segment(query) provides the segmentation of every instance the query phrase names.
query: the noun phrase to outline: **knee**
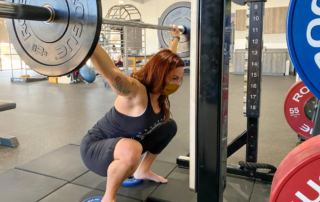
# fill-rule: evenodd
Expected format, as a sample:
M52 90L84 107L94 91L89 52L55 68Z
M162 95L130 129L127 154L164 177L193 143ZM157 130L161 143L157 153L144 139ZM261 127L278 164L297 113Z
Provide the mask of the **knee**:
M136 144L138 145L132 145L132 146L127 148L125 152L126 152L126 154L123 158L124 163L130 167L134 169L138 166L140 158L141 158L142 150L143 150L141 144L139 143Z
M139 162L142 152L143 149L141 144L138 141L125 138L120 144L116 155L116 152L114 157L124 162L125 164L134 169L138 166Z

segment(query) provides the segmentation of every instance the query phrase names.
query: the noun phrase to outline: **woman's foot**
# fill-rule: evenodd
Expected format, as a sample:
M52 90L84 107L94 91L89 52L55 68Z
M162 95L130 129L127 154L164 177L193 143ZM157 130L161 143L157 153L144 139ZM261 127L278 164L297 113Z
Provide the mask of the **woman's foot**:
M116 202L116 199L108 199L105 197L100 201L103 202Z
M154 181L160 183L167 183L168 181L168 180L150 171L141 171L137 170L134 174L134 178L137 179L146 179Z

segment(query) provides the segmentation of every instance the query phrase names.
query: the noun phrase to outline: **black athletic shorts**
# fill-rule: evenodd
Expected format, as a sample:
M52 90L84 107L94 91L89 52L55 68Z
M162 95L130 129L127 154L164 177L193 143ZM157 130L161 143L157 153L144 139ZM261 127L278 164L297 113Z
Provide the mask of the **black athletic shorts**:
M119 141L125 137L110 138L106 139L102 134L98 133L92 133L92 132L85 135L81 143L80 149L82 158L85 165L93 172L101 176L106 177L108 168L110 164L114 161L114 149ZM169 143L177 133L177 127L176 122L171 118L167 123L162 125L143 138L142 140L134 138L140 142L143 148L143 152L144 154L147 150L153 154L159 154Z

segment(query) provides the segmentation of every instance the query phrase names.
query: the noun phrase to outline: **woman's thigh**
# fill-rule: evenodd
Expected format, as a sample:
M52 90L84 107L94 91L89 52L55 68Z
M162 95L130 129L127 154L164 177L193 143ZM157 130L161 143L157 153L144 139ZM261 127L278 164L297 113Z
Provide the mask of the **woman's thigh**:
M172 119L169 120L169 121L153 131L142 140L140 142L142 145L143 149L143 153L147 151L149 151L154 154L158 154L162 152L162 151L170 142L173 139L177 132L177 126L176 122Z
M123 137L115 138L111 138L105 139L102 135L98 134L92 134L88 133L83 139L81 143L80 149L82 158L84 163L88 169L97 174L106 177L107 175L107 171L109 166L114 160L114 150L117 144L122 138Z

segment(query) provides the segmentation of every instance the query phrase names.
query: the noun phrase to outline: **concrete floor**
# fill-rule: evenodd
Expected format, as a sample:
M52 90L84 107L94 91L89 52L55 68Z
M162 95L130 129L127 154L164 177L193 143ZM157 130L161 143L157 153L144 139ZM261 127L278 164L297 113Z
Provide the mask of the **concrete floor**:
M7 72L0 72L0 99L17 102L17 109L0 113L0 120L1 134L16 136L20 142L20 146L14 149L0 146L0 173L13 167L18 166L72 142L80 141L86 133L113 105L116 95L110 88L105 88L101 77L91 84L80 83L71 85L50 83L46 81L25 84L19 83L11 83L9 78L11 74ZM263 76L262 81L262 95L259 140L259 162L272 164L278 166L282 160L296 145L297 137L287 123L283 113L283 106L286 93L295 81L295 77L291 76L287 77ZM228 141L230 142L246 129L246 119L243 115L243 75L234 75L230 74L229 108L229 134ZM176 138L185 141L189 141L189 74L186 72L183 85L180 90L170 97L172 113L179 127ZM245 159L245 150L242 149L228 159L228 163L236 164L241 160Z

